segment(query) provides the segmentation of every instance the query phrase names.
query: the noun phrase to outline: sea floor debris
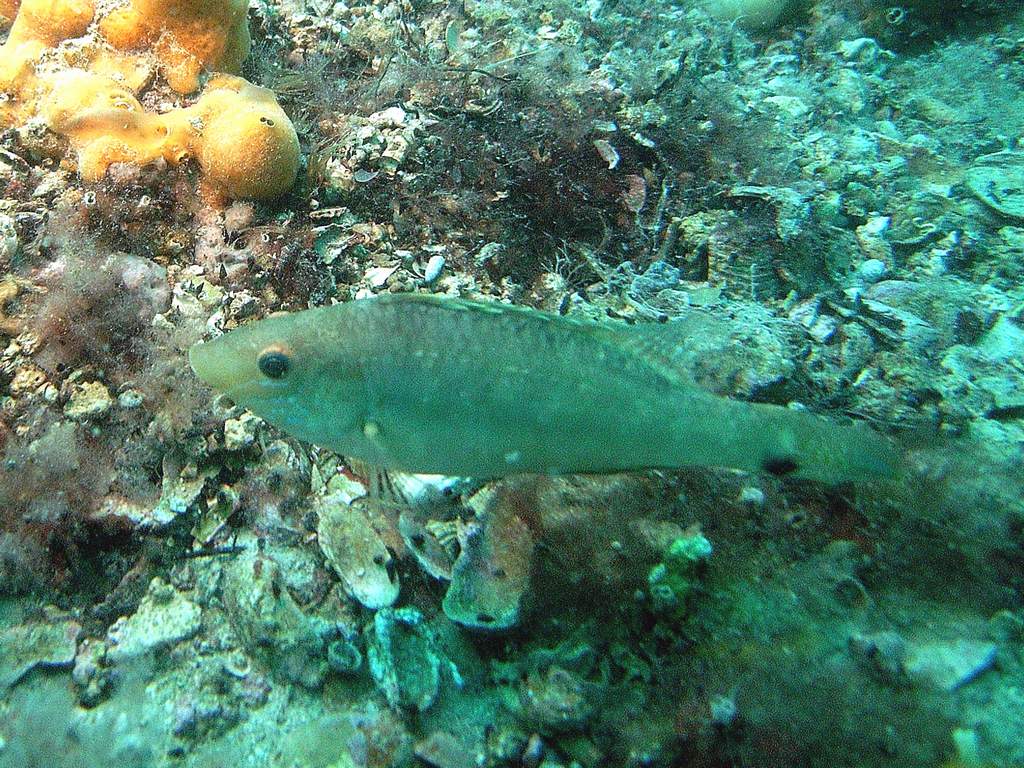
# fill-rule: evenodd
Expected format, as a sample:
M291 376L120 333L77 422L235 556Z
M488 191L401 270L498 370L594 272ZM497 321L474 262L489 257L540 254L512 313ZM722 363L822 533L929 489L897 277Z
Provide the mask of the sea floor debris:
M687 0L409 2L405 0L175 0L174 4L0 1L9 36L0 50L0 736L0 765L279 768L801 766L1014 768L1024 761L1024 260L1024 8L1007 2ZM294 438L203 385L188 368L189 347L272 315L396 292L507 303L632 330L643 352L718 395L864 422L904 446L909 484L834 484L704 467L592 476L441 477L387 471ZM228 88L250 122L232 135L210 95ZM459 353L456 336L434 340L439 356ZM671 349L653 327L674 323Z

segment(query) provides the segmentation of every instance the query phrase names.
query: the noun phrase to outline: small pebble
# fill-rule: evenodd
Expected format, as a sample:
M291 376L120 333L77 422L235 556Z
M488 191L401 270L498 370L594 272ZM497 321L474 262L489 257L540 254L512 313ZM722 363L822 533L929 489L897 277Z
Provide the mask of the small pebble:
M436 281L440 276L444 268L446 262L444 256L437 254L430 258L425 268L423 280L425 284L429 285Z
M110 411L113 401L107 388L100 382L86 382L77 386L64 408L64 414L74 420L89 420L101 418Z
M711 698L709 706L712 723L720 727L727 727L735 721L739 710L733 697L722 695L718 695Z
M871 258L862 262L858 269L858 274L865 282L872 283L876 282L883 278L887 272L887 268L884 262L878 259Z
M131 409L139 407L143 402L143 396L140 391L133 389L128 389L118 395L117 403L120 407L126 409Z
M739 496L738 501L743 504L754 506L764 506L766 499L764 492L759 488L751 486L747 486L742 489Z

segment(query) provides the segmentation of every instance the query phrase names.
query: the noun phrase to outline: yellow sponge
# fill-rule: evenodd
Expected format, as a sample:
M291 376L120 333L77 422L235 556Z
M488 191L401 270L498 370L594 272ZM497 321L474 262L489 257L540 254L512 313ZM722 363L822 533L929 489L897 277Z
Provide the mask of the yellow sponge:
M43 106L42 117L53 131L67 137L77 152L79 173L85 181L96 181L102 178L111 164L121 162L143 165L163 156L171 138L162 116L147 113L131 91L117 86L105 77L81 70L73 69L55 75L51 81L52 89ZM187 151L182 151L169 160L178 161L187 158Z
M255 86L241 78L222 75L211 80L199 101L186 112L199 117L203 126L200 135L192 145L205 179L218 191L231 198L271 199L285 193L295 182L300 155L299 143L294 127L269 90Z
M91 182L102 178L112 163L146 164L162 158L172 166L194 157L199 164L207 191L220 199L271 199L285 193L295 181L300 151L295 129L270 92L235 76L221 75L212 79L200 99L191 107L174 109L162 114L147 113L129 89L120 88L103 77L80 70L69 70L56 77L43 116L51 129L69 138L77 154L80 175Z
M228 74L213 75L199 99L191 106L174 108L159 114L145 111L136 94L150 82L154 61L172 89L184 94L197 89L204 67L237 70L251 47L246 20L247 0L135 0L104 15L97 23L102 39L89 30L96 12L92 0L23 0L19 9L16 0L0 0L0 13L18 10L8 41L0 49L0 87L11 96L0 107L0 125L14 125L39 116L52 131L67 138L76 153L80 175L89 182L101 179L113 163L147 164L161 158L173 166L193 157L202 172L203 191L218 199L271 199L287 191L296 179L300 153L296 131L271 92ZM70 50L56 56L47 55L58 43L75 38Z
M129 6L112 11L99 21L100 32L113 47L123 51L143 49L150 50L158 61L169 86L179 93L190 93L198 88L200 74L205 68L236 73L249 52L250 40L246 16L248 0L132 0Z

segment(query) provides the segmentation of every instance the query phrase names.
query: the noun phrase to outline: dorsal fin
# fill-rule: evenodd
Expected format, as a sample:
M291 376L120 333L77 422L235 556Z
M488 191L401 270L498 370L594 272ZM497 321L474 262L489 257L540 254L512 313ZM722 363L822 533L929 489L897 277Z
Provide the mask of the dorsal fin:
M702 313L692 312L679 319L664 323L643 323L631 326L610 322L603 322L558 315L529 307L494 301L481 301L431 294L410 294L382 295L379 300L398 303L430 305L456 312L471 312L486 315L518 315L576 327L641 358L668 377L688 383L694 383L693 371L700 352L694 348L701 346L687 343L690 338L707 332L709 325L716 324L714 318Z
M398 293L400 294L382 294L375 298L376 301L397 304L417 304L434 306L450 311L476 313L489 316L516 315L589 328L602 328L601 324L588 320L582 320L567 316L555 314L527 306L511 304L495 300L477 300L433 294Z

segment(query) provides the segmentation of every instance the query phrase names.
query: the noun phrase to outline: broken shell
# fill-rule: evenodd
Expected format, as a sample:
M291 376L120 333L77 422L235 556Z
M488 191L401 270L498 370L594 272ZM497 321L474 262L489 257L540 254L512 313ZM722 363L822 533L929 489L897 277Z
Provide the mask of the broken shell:
M315 506L318 516L317 534L320 547L325 557L340 578L347 593L368 608L379 609L393 604L398 596L400 586L397 575L393 571L391 554L359 504L351 504L335 493L317 500Z

